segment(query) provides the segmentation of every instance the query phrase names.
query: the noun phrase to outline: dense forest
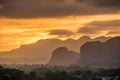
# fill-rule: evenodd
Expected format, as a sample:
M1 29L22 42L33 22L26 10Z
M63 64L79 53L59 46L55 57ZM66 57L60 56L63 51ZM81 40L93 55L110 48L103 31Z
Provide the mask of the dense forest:
M100 76L101 77L109 77L110 79L111 80L120 80L120 69L99 69L95 70L89 69L84 70L86 69L70 70L72 71L68 70L70 71L65 70L55 69L54 70L46 68L42 69L35 69L29 72L26 72L19 69L6 68L2 66L0 66L0 80L101 80Z

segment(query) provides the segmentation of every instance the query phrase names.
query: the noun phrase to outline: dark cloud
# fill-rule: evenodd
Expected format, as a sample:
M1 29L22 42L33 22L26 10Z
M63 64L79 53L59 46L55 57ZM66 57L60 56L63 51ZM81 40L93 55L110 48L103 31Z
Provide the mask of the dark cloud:
M120 26L120 20L111 20L109 21L96 21L86 24L86 26L92 26L97 27L110 28L111 27L112 28Z
M94 30L95 27L85 27L85 25L82 29L81 27L78 32L80 33L87 34L93 34L99 31Z
M94 5L101 7L118 7L119 6L120 8L120 0L92 0L91 4L92 3ZM89 1L90 1L91 0L89 0Z
M4 4L5 2L5 0L0 0L0 4Z
M117 7L119 6L120 8L120 0L76 0L76 2L84 3L89 4L94 6L103 7L114 7L112 6Z
M115 32L119 30L120 32L120 20L113 20L111 21L95 21L87 24L83 27L79 29L79 33L88 34L94 34L99 33L103 31L105 31L112 32L110 31Z
M2 5L2 6L7 4L9 1L10 0L0 0L0 5Z
M106 34L109 35L113 35L116 34L114 35L120 34L120 30L115 30L117 31L111 31Z
M66 4L60 0L12 0L10 1L9 2L9 3L3 6L2 10L0 11L0 15L2 16L9 17L13 17L17 18L21 17L19 18L23 17L21 18L30 17L52 17L68 15L70 13L75 12L75 6L74 6L67 4Z
M70 36L74 34L72 31L62 29L60 30L52 30L48 31L51 33L48 34L52 35L63 36Z
M107 14L116 13L120 11L120 0L76 0L78 1L71 0L67 1L69 0L0 0L0 4L3 5L2 9L0 9L0 16L15 18L25 18L42 17L58 17L62 16L77 15L86 15L103 14Z

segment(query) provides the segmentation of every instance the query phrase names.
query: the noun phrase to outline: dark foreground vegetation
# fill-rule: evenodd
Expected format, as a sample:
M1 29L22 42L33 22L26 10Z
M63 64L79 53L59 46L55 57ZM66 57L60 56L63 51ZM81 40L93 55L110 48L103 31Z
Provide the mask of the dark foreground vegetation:
M2 66L0 66L0 80L101 80L103 79L97 77L111 77L110 80L120 80L120 69L107 69L91 70L81 70L83 69L79 70L72 71L58 70L42 70L40 69L34 70L30 72L25 72L21 70L17 69L5 68ZM117 75L117 79L116 77Z

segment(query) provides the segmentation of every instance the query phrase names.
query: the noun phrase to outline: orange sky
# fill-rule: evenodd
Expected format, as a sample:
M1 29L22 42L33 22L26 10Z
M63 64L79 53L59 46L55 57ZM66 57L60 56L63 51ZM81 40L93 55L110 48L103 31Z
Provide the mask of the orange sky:
M53 18L40 18L24 19L20 19L4 18L0 18L0 51L6 51L17 48L21 45L23 44L27 44L36 42L36 41L41 39L56 38L63 39L63 40L68 38L72 38L76 39L80 37L80 36L87 35L93 38L95 37L102 36L120 36L120 29L119 22L117 28L114 28L115 27L113 24L113 28L112 28L110 27L108 30L106 27L104 31L104 27L99 33L90 34L82 33L78 32L78 30L84 27L88 27L85 25L95 21L109 21L120 20L120 14L111 14L109 15L103 15L85 16L71 16L67 17ZM67 35L67 33L61 32L63 33L59 35L59 33L55 34L50 34L51 29L52 30L65 30L70 32L73 34ZM111 33L108 32L112 30L111 29L117 29L119 30L113 30L117 32ZM110 34L107 34L108 33Z
M120 36L120 0L0 0L0 51L7 51L20 47L20 45L33 43L41 39L48 39L55 38L64 40L68 38L72 38L76 39L84 35L86 35L92 37L92 38L100 36Z

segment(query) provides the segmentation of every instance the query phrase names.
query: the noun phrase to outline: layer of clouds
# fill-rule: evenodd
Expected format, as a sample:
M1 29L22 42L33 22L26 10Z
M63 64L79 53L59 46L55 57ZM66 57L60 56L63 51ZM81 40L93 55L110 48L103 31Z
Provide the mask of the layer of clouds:
M42 17L58 17L63 16L80 15L86 15L103 14L107 14L118 13L120 10L120 0L0 0L0 4L2 5L2 8L0 8L0 16L4 17L19 18L25 18Z
M109 34L120 33L120 20L112 20L110 21L96 21L86 24L84 27L80 28L78 32L84 34L96 34L104 32L102 31L107 31L108 33Z
M49 33L50 35L61 36L70 36L74 34L72 31L62 29L56 30L58 29L54 30L50 30Z

